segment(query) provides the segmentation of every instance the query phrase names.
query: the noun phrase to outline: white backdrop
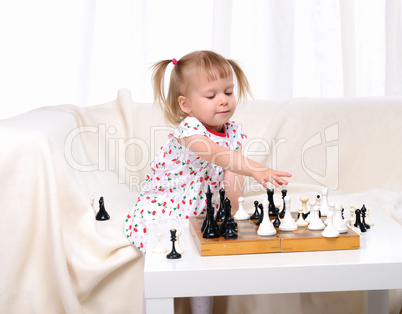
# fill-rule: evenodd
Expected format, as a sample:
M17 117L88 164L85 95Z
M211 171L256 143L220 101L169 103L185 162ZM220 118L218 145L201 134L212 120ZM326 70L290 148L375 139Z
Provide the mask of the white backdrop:
M87 106L106 102L115 98L117 90L124 87L131 89L135 101L152 102L149 66L160 59L177 58L193 50L212 49L240 62L249 78L256 99L285 99L295 97L325 97L402 95L402 0L214 0L119 0L115 1L103 0L14 0L0 2L0 119L45 105L72 104Z

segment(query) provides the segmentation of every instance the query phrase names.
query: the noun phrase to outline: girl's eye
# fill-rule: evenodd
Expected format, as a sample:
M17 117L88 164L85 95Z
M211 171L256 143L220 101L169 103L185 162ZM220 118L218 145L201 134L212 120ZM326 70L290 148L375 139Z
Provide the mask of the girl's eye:
M207 96L208 99L212 99L216 96L214 95L210 95L212 96Z
M233 92L226 92L225 94L228 96L232 95Z

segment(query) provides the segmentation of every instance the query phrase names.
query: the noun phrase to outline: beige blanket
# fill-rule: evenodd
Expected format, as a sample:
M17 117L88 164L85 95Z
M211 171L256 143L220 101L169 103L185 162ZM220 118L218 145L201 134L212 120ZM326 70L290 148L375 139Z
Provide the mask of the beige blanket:
M124 217L136 200L147 166L171 129L165 125L160 110L148 104L133 104L129 91L121 90L116 101L84 109L69 105L41 108L7 120L0 121L0 187L2 192L0 200L1 217L0 222L1 253L0 268L0 308L3 313L142 313L143 271L144 258L125 238L122 231ZM381 99L324 100L298 99L282 103L254 102L239 107L235 119L242 123L250 138L243 151L249 157L294 174L289 187L292 198L292 209L296 211L298 197L305 194L315 196L324 184L331 187L330 194L333 199L342 201L345 205L365 203L373 209L387 212L402 224L402 171L398 165L402 158L402 127L399 121L402 116L401 99ZM215 299L215 313L290 313L338 313L340 308L331 306L335 303L343 305L342 314L363 312L365 293L325 293L270 296L221 297ZM245 195L248 211L256 196L265 193L248 181ZM107 221L95 221L100 196L105 199L105 207L112 218ZM401 291L392 291L391 296L391 313L397 313L402 305ZM189 309L185 300L177 300L177 312L185 313Z

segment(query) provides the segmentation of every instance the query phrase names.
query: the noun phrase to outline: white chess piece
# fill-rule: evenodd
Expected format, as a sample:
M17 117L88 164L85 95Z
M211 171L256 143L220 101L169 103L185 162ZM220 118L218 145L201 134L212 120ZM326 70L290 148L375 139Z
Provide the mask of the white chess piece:
M327 216L327 214L330 209L329 203L328 200L328 187L327 189L326 187L321 190L321 194L322 194L320 206L321 216Z
M250 216L248 214L244 209L244 199L243 197L239 197L238 200L238 209L234 216L234 219L237 220L245 220L249 219Z
M367 224L371 226L374 226L375 225L370 218L370 210L371 209L367 208L365 221L366 223Z
M94 204L95 206L94 201L94 197L95 196L91 195L90 202L90 204L92 208L93 209L95 214L97 214L97 209L96 211Z
M296 225L300 228L306 227L308 226L308 222L307 221L303 219L303 207L299 207L299 217L297 221L296 220Z
M184 254L184 250L182 248L180 244L180 238L182 234L181 231L177 231L176 236L176 240L175 247L176 251L180 254Z
M354 205L350 205L350 225L353 226L355 222L356 219L355 214L355 210L356 210Z
M345 233L348 231L347 227L342 218L342 204L340 203L336 203L335 206L335 214L333 219L333 223L336 230L341 233Z
M309 198L305 196L301 196L303 197L300 197L300 200L302 204L303 214L307 214L309 212L307 207L307 203L309 199Z
M263 202L263 208L264 216L262 221L257 232L258 235L263 236L271 236L276 234L276 231L271 221L270 220L268 212L268 202L269 201L265 200Z
M165 253L168 251L162 246L161 241L161 233L157 233L156 237L157 237L158 242L154 249L153 248L152 252L158 254Z
M332 238L334 237L338 237L340 233L336 230L333 224L333 217L334 213L331 211L330 210L327 214L328 220L328 224L323 231L322 234L324 237L328 237Z
M319 206L315 205L313 208L313 213L310 212L310 215L314 214L313 215L313 216L310 223L309 224L308 229L311 230L322 230L325 228L325 224L322 221L319 216Z
M292 216L290 209L290 202L291 200L289 196L287 196L284 198L286 210L284 218L281 221L281 223L279 227L279 230L284 231L292 231L297 230L297 225Z
M314 214L313 208L314 208L315 205L316 207L316 200L310 200L309 205L310 205L310 209L309 213L310 212L308 216L306 217L305 221L308 223L310 223L313 218Z
M335 211L335 204L334 202L330 202L329 205L329 211L327 212L331 212L333 213L332 217L334 217ZM324 222L325 225L328 225L329 217L328 219L328 215L327 213L327 218Z

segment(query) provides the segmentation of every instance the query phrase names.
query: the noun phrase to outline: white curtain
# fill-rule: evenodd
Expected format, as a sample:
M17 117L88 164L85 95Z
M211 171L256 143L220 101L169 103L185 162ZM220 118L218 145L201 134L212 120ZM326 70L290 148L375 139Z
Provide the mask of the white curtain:
M94 105L114 99L119 88L130 88L135 101L152 102L149 66L160 59L179 58L192 50L211 49L240 62L250 80L255 99L286 99L294 97L325 97L382 96L402 95L402 0L205 0L201 1L191 0L72 0L68 1L44 0L15 0L0 2L0 119L42 106L70 103L82 106Z

